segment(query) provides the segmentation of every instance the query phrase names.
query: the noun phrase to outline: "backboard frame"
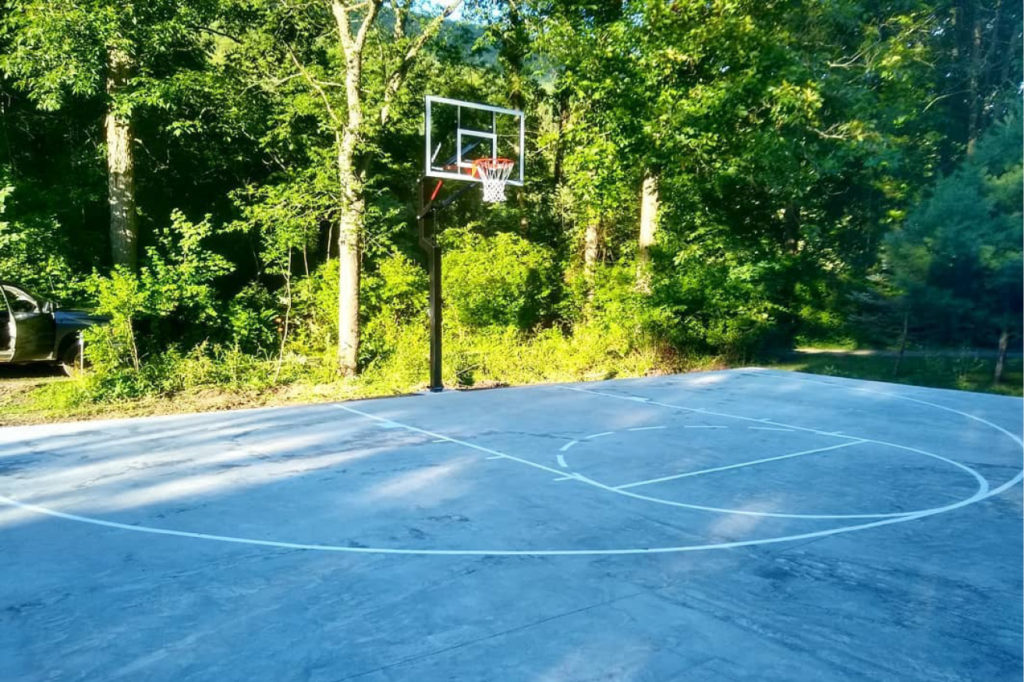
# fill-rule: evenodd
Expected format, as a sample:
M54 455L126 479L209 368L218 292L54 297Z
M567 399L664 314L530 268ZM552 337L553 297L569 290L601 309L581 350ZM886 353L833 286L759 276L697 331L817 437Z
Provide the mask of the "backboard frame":
M523 186L525 178L525 115L519 110L429 95L425 99L424 138L425 142L424 161L424 177L465 181L481 183L481 179L471 174L473 158L463 158L462 154L467 147L463 140L476 140L478 144L485 142L489 143L491 159L496 159L500 156L511 158L517 165L506 184L514 186ZM434 145L432 122L432 108L438 104L456 107L457 117L455 136L455 152L454 165L464 170L460 172L445 169L434 165L436 152ZM497 119L499 115L516 117L518 121L518 155L512 156L500 152ZM464 109L479 112L491 112L491 130L483 130L462 127L460 112Z

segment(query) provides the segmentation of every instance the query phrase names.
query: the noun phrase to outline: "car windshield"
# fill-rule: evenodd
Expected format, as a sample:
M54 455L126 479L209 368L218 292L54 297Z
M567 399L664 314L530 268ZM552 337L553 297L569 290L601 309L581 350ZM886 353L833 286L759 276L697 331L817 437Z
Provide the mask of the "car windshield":
M5 292L7 300L7 304L16 312L33 312L42 305L42 301L26 291L22 288L11 285L4 285L3 288Z

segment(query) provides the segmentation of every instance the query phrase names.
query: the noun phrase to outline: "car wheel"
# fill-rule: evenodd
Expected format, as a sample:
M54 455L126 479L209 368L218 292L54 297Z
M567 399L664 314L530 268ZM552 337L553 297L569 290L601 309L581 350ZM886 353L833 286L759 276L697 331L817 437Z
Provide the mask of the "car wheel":
M59 365L65 374L69 376L75 376L81 372L83 367L82 359L81 346L79 343L72 343L63 351L58 361Z

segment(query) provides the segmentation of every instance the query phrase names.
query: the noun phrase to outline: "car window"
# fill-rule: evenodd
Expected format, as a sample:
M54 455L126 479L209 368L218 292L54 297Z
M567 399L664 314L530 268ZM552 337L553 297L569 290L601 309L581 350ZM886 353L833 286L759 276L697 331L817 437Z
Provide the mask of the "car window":
M31 313L38 312L38 307L34 299L26 293L14 287L8 286L3 286L8 303L12 312L17 313Z

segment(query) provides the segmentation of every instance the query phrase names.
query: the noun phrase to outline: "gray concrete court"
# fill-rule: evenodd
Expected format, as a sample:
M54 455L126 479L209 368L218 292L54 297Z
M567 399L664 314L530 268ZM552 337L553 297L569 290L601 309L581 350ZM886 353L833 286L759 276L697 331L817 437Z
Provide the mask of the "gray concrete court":
M1021 680L1022 671L1022 403L1019 399L762 370L736 370L665 377L468 392L210 414L0 429L0 678L4 680L288 681L393 680Z

